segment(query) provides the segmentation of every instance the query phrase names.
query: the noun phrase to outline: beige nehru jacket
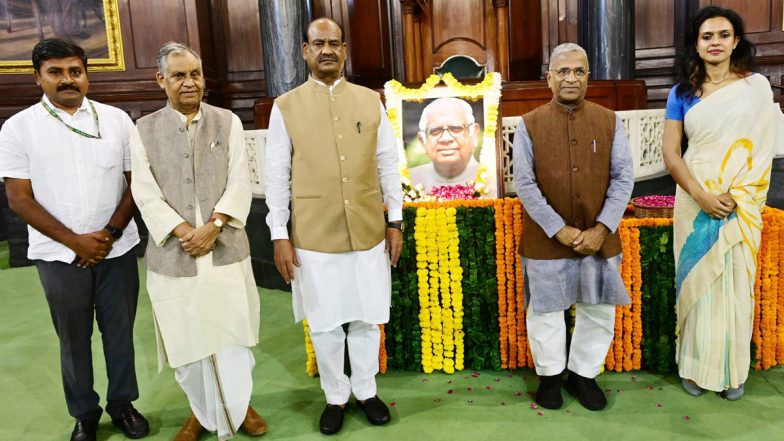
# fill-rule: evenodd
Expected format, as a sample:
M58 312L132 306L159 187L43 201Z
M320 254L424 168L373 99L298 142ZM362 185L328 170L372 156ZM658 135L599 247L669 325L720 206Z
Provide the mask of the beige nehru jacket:
M208 221L226 188L229 165L229 138L232 122L232 115L230 111L201 103L202 114L195 142L192 149L185 125L176 111L168 106L137 121L138 130L148 157L151 171L168 205L191 225L196 225L196 217L200 216L202 224ZM177 240L167 240L162 246L158 246L150 239L146 249L146 261L148 269L157 273L173 277L195 276L197 272L195 260L183 250ZM217 238L213 252L213 264L217 266L227 265L241 261L249 255L249 245L246 233L242 228L225 228ZM196 213L195 203L197 198L201 213ZM198 167L194 168L194 157L199 159Z
M380 243L385 238L385 225L383 203L377 166L377 133L380 120L378 92L342 81L334 87L331 94L328 87L318 84L311 78L304 84L276 99L292 144L291 188L292 192L292 230L291 239L295 247L318 252L333 253L367 250Z

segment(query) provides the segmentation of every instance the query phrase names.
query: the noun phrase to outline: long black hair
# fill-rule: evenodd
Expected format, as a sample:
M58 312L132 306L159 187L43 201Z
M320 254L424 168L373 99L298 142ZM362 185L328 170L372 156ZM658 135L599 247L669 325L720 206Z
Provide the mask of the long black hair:
M755 70L754 57L756 53L756 47L745 37L745 27L742 18L733 10L716 6L709 6L699 10L688 18L684 36L684 45L680 51L678 67L678 79L676 92L680 97L689 93L694 95L701 90L706 78L706 72L704 61L700 58L697 48L700 27L706 20L716 17L725 17L732 25L735 37L739 39L736 47L732 52L730 60L730 71L742 76Z

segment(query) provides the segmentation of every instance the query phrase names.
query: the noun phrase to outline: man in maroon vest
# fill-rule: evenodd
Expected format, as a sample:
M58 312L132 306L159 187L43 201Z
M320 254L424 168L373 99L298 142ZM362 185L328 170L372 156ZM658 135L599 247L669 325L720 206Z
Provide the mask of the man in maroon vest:
M587 55L577 44L567 43L554 48L546 77L553 94L553 101L523 116L514 137L513 164L517 193L524 206L523 221L524 238L519 249L524 265L529 340L537 373L542 379L535 399L544 408L557 409L562 406L561 385L563 373L568 368L567 388L588 410L602 410L606 405L606 398L594 379L599 374L614 334L615 306L629 304L629 297L619 273L621 246L617 228L633 189L634 175L631 153L623 126L612 110L584 100L589 72ZM576 305L575 326L567 356L564 310Z

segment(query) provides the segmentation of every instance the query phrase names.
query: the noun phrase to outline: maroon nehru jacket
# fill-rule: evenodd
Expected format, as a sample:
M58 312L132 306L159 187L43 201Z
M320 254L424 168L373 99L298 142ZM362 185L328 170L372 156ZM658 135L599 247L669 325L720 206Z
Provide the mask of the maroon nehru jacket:
M553 101L524 115L523 119L533 146L533 167L539 189L551 207L563 218L567 225L583 230L593 227L603 207L610 181L611 153L616 124L616 116L614 111L584 100L572 110ZM523 227L525 238L521 241L518 252L524 257L534 259L556 259L585 257L571 248L560 243L554 238L549 238L540 226L524 211L523 216ZM621 253L621 242L617 231L607 236L597 255L608 258Z

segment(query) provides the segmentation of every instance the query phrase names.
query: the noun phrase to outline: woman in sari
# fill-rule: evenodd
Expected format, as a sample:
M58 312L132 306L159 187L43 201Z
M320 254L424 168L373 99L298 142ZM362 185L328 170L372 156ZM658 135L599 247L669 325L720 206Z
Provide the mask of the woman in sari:
M699 395L705 390L720 392L722 397L735 401L742 396L750 365L750 344L753 322L756 255L761 240L762 212L765 204L776 137L778 112L767 78L752 72L755 47L745 38L743 20L732 10L711 6L697 11L687 22L684 51L679 69L679 78L668 99L664 133L663 150L665 163L677 184L674 218L674 252L675 256L678 336L676 360L684 389L691 395ZM683 135L688 139L688 147L681 157Z

